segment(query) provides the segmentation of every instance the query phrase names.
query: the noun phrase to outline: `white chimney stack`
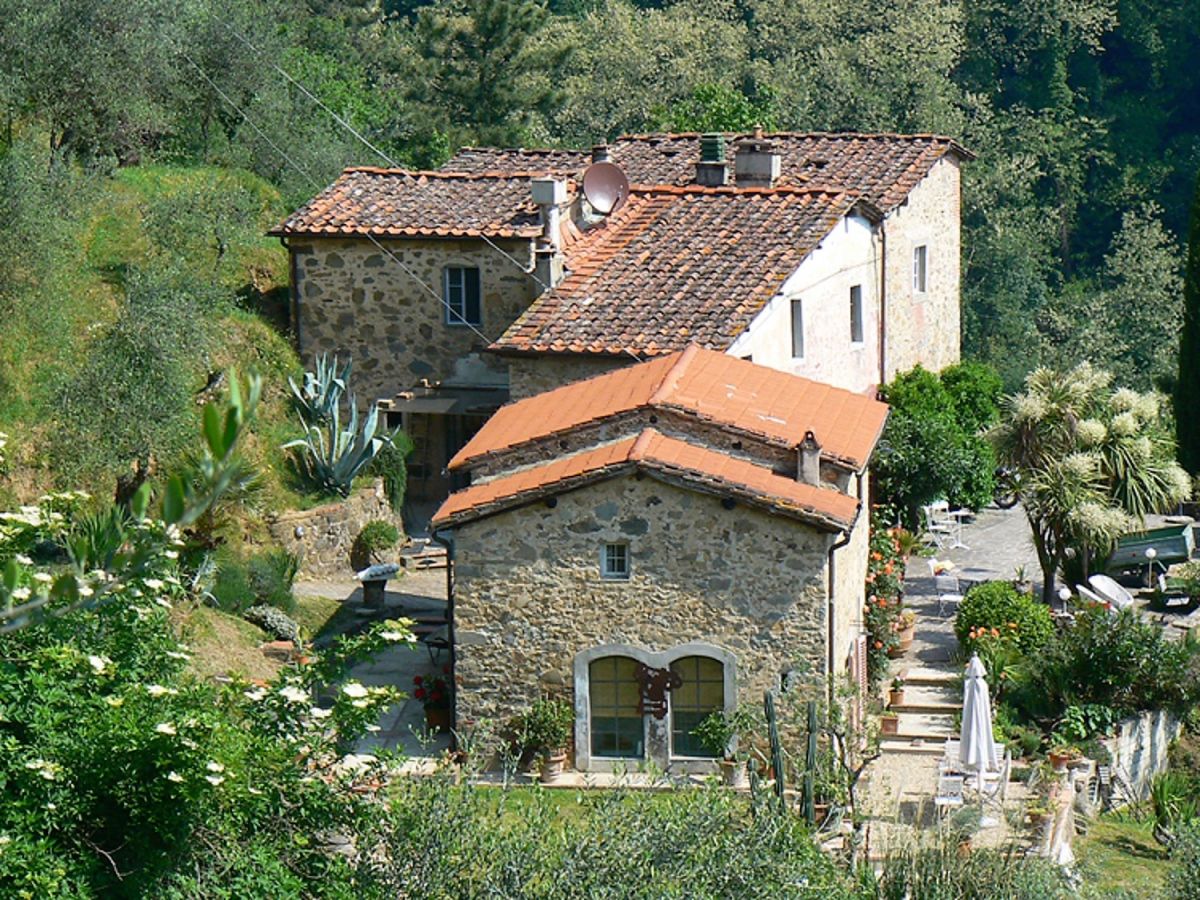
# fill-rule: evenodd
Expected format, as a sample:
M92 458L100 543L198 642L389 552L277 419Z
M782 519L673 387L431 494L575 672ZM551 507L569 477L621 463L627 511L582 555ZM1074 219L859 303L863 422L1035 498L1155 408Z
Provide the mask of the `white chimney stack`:
M566 182L547 177L531 179L532 201L539 207L543 233L535 250L534 277L546 288L552 288L562 280L564 273L564 264L561 249L561 209L567 200Z
M781 158L772 143L764 137L761 127L755 129L752 137L740 141L737 145L735 156L735 174L736 184L740 187L772 187L781 175Z

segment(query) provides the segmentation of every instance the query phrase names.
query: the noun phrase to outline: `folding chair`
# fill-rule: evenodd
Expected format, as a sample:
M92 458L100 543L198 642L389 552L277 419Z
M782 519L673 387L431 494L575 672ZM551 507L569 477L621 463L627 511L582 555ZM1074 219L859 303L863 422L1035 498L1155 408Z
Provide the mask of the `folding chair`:
M935 575L935 586L938 602L938 617L945 616L947 606L955 608L962 602L963 597L958 579L955 575Z
M948 514L949 510L946 501L939 501L922 507L922 511L926 533L936 546L940 549L944 548L945 542L954 538L954 525Z
M935 809L939 817L943 816L948 808L955 808L964 806L964 776L944 774L939 776L938 782L937 793L934 798Z

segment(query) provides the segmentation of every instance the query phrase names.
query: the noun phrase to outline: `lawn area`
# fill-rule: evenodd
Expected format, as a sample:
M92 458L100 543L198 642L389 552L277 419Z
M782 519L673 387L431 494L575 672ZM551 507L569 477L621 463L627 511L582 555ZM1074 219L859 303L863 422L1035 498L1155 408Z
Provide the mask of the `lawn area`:
M1171 867L1167 851L1153 838L1153 817L1135 817L1130 811L1105 814L1097 819L1086 836L1079 840L1075 848L1081 873L1088 884L1099 890L1139 897L1152 897L1162 890Z
M205 678L223 674L237 675L247 679L270 680L283 665L279 661L268 659L258 647L269 638L262 630L240 618L206 606L196 606L183 614L179 623L183 640L192 650L191 667L196 674Z

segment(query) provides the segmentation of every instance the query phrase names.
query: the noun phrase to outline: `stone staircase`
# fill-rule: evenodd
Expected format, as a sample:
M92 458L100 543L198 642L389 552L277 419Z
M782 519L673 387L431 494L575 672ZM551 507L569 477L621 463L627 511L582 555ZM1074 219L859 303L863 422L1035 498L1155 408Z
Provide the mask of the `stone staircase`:
M892 708L898 715L898 731L896 735L882 737L881 744L882 752L941 756L946 739L957 736L959 718L962 710L960 681L953 671L923 667L909 670L905 678L905 703Z

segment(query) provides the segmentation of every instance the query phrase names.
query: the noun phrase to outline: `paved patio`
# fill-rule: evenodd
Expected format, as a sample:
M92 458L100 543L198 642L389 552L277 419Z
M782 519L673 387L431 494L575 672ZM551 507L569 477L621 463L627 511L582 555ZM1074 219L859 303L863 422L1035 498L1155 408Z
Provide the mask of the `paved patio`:
M385 749L416 758L436 757L451 746L449 734L427 734L422 703L411 697L414 676L428 677L441 672L441 666L449 663L449 651L445 650L432 658L424 644L390 646L373 660L350 669L349 678L370 686L393 686L410 695L406 700L387 708L377 722L378 731L365 736L354 749L359 753L374 753ZM384 601L384 607L375 617L379 619L444 613L446 609L446 573L444 568L410 572L389 582ZM295 587L297 593L338 599L351 608L361 607L362 593L360 583L352 577L348 578L298 582Z

